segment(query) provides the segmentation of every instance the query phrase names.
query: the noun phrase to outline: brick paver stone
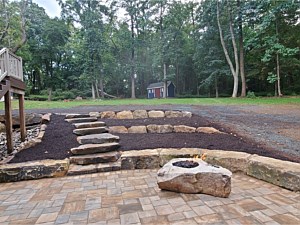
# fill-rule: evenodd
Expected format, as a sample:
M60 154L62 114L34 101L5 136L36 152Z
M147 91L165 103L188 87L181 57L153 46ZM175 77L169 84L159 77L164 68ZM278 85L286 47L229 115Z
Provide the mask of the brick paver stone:
M7 183L0 184L0 224L103 224L107 225L126 224L203 224L263 224L267 225L290 224L300 224L300 193L292 192L262 181L239 174L233 174L232 181L232 192L228 198L221 198L200 194L187 194L163 191L158 188L156 181L157 170L129 170L90 174L77 176Z

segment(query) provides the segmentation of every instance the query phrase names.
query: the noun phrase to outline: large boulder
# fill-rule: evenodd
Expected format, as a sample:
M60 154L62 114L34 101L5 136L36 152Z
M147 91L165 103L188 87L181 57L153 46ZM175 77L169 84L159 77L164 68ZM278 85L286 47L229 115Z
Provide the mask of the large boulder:
M116 116L118 120L119 119L133 119L133 115L131 111L120 111L122 112L118 112Z
M71 113L73 114L68 114L66 115L66 119L80 118L84 118L89 117L89 114L83 114Z
M36 124L40 124L42 120L42 116L41 114L33 113L26 113L25 116L25 122L26 126L34 125ZM20 125L20 120L19 115L13 115L12 118L12 122L13 126L19 127ZM0 115L0 122L5 124L6 118L5 120L5 115Z
M192 113L187 111L182 111L183 118L184 117L191 118L192 117Z
M100 118L101 117L101 113L99 112L91 112L90 111L89 116L94 117Z
M75 155L83 155L100 153L113 151L118 149L120 147L119 143L117 143L113 142L114 143L91 144L87 144L81 145L78 147L72 148L70 151Z
M158 172L158 185L160 189L184 193L189 193L193 194L200 193L212 195L218 197L228 197L231 191L231 179L232 173L228 170L224 168L208 164L200 159L179 158L172 160L163 166ZM189 168L185 168L173 165L175 163L193 160L191 161L198 163L197 167Z
M183 117L183 116L182 112L178 111L166 111L165 113L165 117L168 118L174 118Z
M79 144L100 144L105 143L118 142L119 140L119 136L117 136L107 133L104 133L100 134L94 134L82 136L77 137L77 142L78 140Z
M210 163L211 164L218 165L228 169L233 172L241 172L246 173L248 165L249 157L250 159L251 155L247 153L234 151L213 150L203 150L205 155L204 157L206 162Z
M106 126L105 122L98 121L96 122L89 122L79 123L75 123L73 124L77 129L84 128L101 127L102 127Z
M82 136L85 135L95 134L106 133L108 132L108 129L105 127L94 127L90 128L84 128L74 129L73 132L74 134Z
M67 173L69 166L69 160L40 160L42 161L37 161L21 163L14 163L10 164L0 165L0 182L10 182L24 180L38 179L42 178L53 177L59 177L63 176Z
M125 170L134 169L150 169L159 168L159 154L158 150L152 149L147 149L145 150L138 150L126 151L122 153L121 160L121 168Z
M147 125L147 129L148 133L172 133L173 131L173 126L169 124L161 125L149 124L151 125Z
M250 157L248 166L247 171L247 175L263 180L268 182L288 189L294 191L300 191L300 164L271 158L254 155Z
M5 124L0 122L0 134L2 132L6 132L6 129Z
M219 133L219 134L224 132L221 132L215 128L211 127L198 127L196 130L196 132L201 133L205 133L210 134Z
M124 126L112 126L107 129L109 129L109 133L128 133L128 129Z
M128 133L147 133L147 131L146 126L133 126L128 128Z
M64 120L70 123L83 123L90 122L94 122L98 120L96 117L88 117L84 118L76 118L66 119Z
M117 116L116 115L114 111L105 111L101 112L101 118L104 118L113 119Z
M115 162L120 158L121 154L121 152L113 151L114 152L110 152L95 154L82 155L74 156L70 157L70 162L71 164L84 165L93 164L104 163Z
M177 125L175 126L174 127L174 132L179 133L195 133L196 129L195 127L192 127L184 125Z
M162 111L160 111L152 110L148 112L149 119L150 118L161 118L165 117L165 113Z
M133 111L133 118L135 119L139 119L148 118L148 114L146 110L137 110Z

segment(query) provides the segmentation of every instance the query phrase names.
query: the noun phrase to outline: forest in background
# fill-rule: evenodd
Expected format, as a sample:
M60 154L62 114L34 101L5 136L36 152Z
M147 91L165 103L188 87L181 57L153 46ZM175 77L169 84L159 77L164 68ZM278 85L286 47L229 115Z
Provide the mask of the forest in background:
M176 85L176 97L214 97L225 96L240 97L300 95L300 2L295 0L213 0L191 1L159 0L57 0L62 10L61 18L50 18L43 8L29 0L12 1L8 0L0 0L0 48L7 47L23 58L24 73L27 86L26 95L38 99L73 99L77 96L97 98L104 98L106 93L118 97L145 98L147 94L147 87L150 83L172 81Z

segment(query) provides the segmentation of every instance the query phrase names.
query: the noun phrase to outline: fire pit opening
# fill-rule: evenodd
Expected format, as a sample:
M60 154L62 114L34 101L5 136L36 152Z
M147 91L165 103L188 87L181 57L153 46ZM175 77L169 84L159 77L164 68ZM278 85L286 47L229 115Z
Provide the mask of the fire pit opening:
M196 162L191 160L187 160L183 161L179 161L172 164L174 166L186 168L193 168L199 166L199 163Z

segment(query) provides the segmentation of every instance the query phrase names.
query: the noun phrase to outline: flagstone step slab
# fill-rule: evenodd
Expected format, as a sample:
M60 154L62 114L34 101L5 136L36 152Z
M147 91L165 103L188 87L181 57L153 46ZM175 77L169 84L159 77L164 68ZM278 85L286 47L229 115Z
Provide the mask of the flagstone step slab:
M91 117L90 116L89 114L67 114L66 117L66 119L81 118Z
M75 156L70 157L70 163L73 164L82 165L95 164L104 163L115 162L120 158L121 154L121 152L115 151L112 152L102 153L85 155Z
M109 163L103 163L87 165L79 165L71 164L70 166L67 174L68 176L79 175L87 174L104 172L117 171L121 169L121 162L119 159L118 161Z
M76 129L87 128L98 127L102 127L106 126L106 123L101 121L96 121L98 122L92 122L76 123L72 124L74 125Z
M94 122L98 120L96 117L87 117L83 118L79 118L67 119L64 120L70 123L77 123L90 122Z
M87 144L78 146L80 147L72 148L70 151L75 155L85 155L101 153L113 151L117 150L120 146L119 143L115 142L113 142L111 143L93 144Z
M77 137L77 142L78 140L79 144L101 144L105 143L118 142L119 140L119 136L117 136L107 133L104 133L100 134L94 134L82 136Z
M75 129L74 128L73 133L80 136L94 134L107 133L108 131L109 130L105 127L93 127L91 128L85 128Z

